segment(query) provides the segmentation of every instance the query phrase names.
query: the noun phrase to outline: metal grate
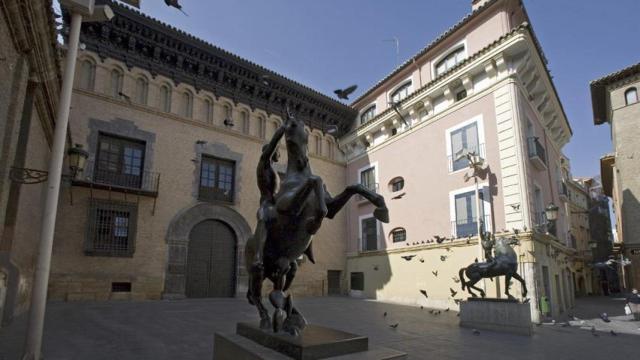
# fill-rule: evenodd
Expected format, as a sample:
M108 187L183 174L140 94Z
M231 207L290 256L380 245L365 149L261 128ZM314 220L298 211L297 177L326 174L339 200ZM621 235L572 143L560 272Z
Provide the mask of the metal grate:
M131 282L113 282L111 291L114 292L131 292Z
M92 255L119 256L130 256L133 254L137 215L137 204L123 202L91 199L89 209L87 237L85 247L85 253Z
M398 242L402 242L406 241L406 230L403 228L400 228L392 230L392 239L394 243Z

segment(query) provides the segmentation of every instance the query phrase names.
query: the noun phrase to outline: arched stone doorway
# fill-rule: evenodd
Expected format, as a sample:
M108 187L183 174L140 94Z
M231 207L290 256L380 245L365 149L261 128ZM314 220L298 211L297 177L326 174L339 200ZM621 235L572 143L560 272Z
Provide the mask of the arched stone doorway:
M190 234L187 258L186 281L185 293L188 298L222 297L232 297L235 293L236 263L236 242L235 235L229 226L218 220L206 220L194 226Z
M235 251L225 250L215 254L210 251L209 256L220 256L233 261L234 275L232 295L239 296L247 292L247 275L243 265L244 247L251 233L251 229L243 216L229 207L205 203L199 203L182 210L172 219L167 232L167 264L165 274L165 285L163 298L178 299L187 297L188 261L192 236L192 231L195 237L204 239L208 237L198 234L216 231L216 227L223 226L220 231L227 231L227 235L223 235L223 239L232 237L234 242L232 246ZM206 246L206 241L202 239L203 246ZM211 241L216 241L214 236Z

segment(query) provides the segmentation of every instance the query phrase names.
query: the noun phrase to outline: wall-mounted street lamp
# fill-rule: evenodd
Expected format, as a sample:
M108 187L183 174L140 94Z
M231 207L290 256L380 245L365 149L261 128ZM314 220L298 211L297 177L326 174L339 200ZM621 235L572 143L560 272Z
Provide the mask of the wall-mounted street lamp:
M406 120L399 110L399 102L392 101L388 102L388 103L398 115L405 125L409 128L410 126L407 122Z
M551 234L556 235L556 222L558 218L559 208L556 204L550 203L544 210L546 221L545 226L546 224L546 230L547 234Z
M28 168L11 167L9 176L12 181L22 184L36 184L48 181L49 171ZM62 175L62 178L74 179L77 175L79 173L83 172L86 161L89 155L88 152L83 149L82 145L76 144L74 147L70 148L67 152L69 166L71 173L68 175Z

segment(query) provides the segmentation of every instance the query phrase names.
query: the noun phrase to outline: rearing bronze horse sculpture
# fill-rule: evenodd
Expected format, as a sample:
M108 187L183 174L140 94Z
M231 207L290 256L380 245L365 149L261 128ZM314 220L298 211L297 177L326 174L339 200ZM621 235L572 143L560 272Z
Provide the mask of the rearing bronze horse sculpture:
M305 253L312 263L316 263L311 249L312 237L319 229L324 218L333 218L354 194L359 194L377 207L373 215L382 222L389 222L388 210L383 197L360 184L351 185L334 198L329 194L321 178L312 173L307 154L308 137L303 121L295 118L287 108L285 123L276 132L270 142L265 146L258 170L258 183L262 193L256 232L248 241L245 248L245 264L249 274L249 287L247 295L249 302L257 307L261 320L260 327L266 329L271 327L275 333L283 330L292 335L297 335L306 325L305 319L292 304L291 295L285 295L285 291L291 286L298 267L296 260ZM286 141L287 157L287 170L278 190L273 196L264 193L263 189L275 192L275 187L270 179L275 176L268 162L272 158L279 139L284 135ZM275 309L272 320L261 298L262 286L265 279L269 279L273 284L273 289L268 298Z

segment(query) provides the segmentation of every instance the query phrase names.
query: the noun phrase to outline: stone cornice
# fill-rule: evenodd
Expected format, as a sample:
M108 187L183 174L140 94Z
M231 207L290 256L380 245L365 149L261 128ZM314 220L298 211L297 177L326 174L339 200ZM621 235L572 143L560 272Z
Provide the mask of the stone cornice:
M96 53L102 58L111 58L124 62L129 68L136 67L148 70L153 76L160 74L172 79L176 84L189 83L199 90L204 89L211 92L216 96L224 96L238 103L245 103L253 109L259 108L270 114L282 114L284 108L287 104L296 115L303 119L310 127L323 130L328 125L336 125L339 130L336 136L340 136L348 130L356 116L356 111L345 105L287 78L168 25L164 24L137 11L107 0L102 0L98 3L107 3L113 9L115 16L110 22L100 23L82 23L81 40L88 49ZM264 83L263 75L268 75L268 84ZM68 14L64 19L68 24Z

